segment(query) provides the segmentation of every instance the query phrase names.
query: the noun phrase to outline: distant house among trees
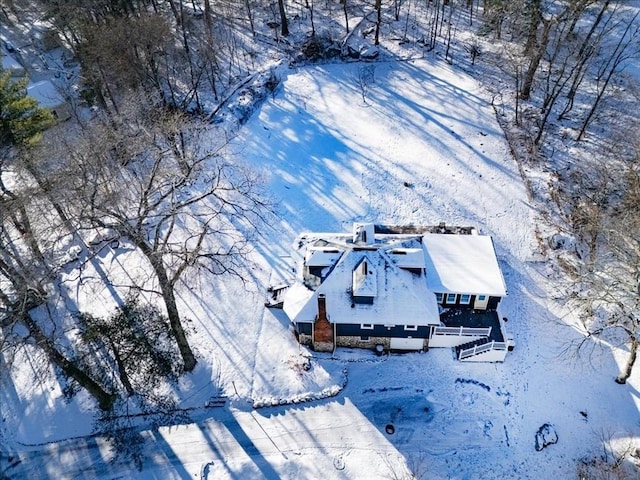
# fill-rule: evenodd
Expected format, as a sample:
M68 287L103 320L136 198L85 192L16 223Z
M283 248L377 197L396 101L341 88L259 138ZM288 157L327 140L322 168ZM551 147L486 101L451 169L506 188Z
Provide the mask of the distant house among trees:
M46 80L35 83L29 84L27 88L27 95L37 100L40 107L50 110L58 121L63 121L68 120L71 116L71 108L68 102L50 81Z
M24 67L12 56L7 54L2 56L2 71L10 72L11 77L18 78L24 77L26 73Z
M434 347L455 347L458 359L466 361L503 361L509 348L503 322L497 312L498 304L507 291L490 236L479 235L473 227L394 227L355 223L352 234L328 233L306 233L299 236L296 243L298 257L296 281L286 291L283 302L284 311L293 323L299 341L317 351L334 351L338 346L369 348L379 350L419 351Z

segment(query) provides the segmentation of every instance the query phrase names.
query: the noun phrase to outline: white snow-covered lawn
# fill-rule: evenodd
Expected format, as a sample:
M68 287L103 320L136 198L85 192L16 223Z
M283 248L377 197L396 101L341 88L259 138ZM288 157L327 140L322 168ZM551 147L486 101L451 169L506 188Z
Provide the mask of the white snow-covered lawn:
M141 473L121 459L111 463L108 447L98 438L63 439L89 434L92 420L81 395L68 405L62 401L51 378L24 367L11 392L0 392L4 447L21 462L11 468L3 456L0 472L13 478L135 478L285 478L362 479L404 478L407 466L420 478L574 478L577 460L600 452L603 437L621 446L640 441L640 379L637 371L625 387L612 381L627 353L606 347L588 363L560 355L567 340L574 337L573 319L557 296L553 271L540 258L535 239L536 214L498 126L487 95L473 79L436 60L415 61L321 65L281 71L282 84L240 131L225 153L238 156L263 171L277 206L277 220L263 231L244 285L236 279L193 278L178 289L183 317L191 319L191 338L201 359L195 372L181 380L182 407L200 407L220 389L228 398L227 407L192 411L194 423L145 432L147 460ZM298 347L282 312L264 308L267 287L291 276L290 247L299 231L349 231L353 221L395 224L434 224L471 225L492 236L510 295L500 305L517 345L504 364L469 364L456 362L448 348L380 358L367 351L338 350L334 359ZM559 442L536 452L535 434L544 423L552 424ZM374 68L374 81L363 92L358 83L363 68ZM91 298L75 298L87 309ZM113 260L105 258L103 268L112 268Z

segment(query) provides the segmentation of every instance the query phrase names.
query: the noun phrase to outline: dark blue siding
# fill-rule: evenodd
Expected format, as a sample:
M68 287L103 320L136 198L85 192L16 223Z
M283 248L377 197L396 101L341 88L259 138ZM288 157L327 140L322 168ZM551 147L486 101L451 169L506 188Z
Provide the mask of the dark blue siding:
M489 297L489 299L487 309L490 310L496 310L499 303L501 299L501 297Z
M427 338L429 335L430 327L426 326L419 326L417 331L410 331L404 330L404 325L396 325L389 328L383 325L374 325L374 329L363 329L360 324L337 324L336 333L339 336L354 336L377 337L393 337L404 338L408 337L419 338Z
M443 300L440 304L445 307L467 308L472 309L477 295L471 295L469 304L461 304L460 301L461 294L457 294L456 303L450 303L446 302L446 294L443 294ZM501 299L501 297L490 296L488 300L487 310L495 310Z
M298 323L297 324L297 330L299 334L303 334L310 335L312 334L312 323L306 323L300 322Z
M360 324L336 324L336 332L338 336L352 336L375 337L392 337L405 338L409 337L418 338L428 338L430 331L430 326L419 326L416 331L405 330L403 325L396 325L389 328L383 325L374 325L374 329L363 329ZM299 322L297 325L297 330L299 334L312 335L312 323L308 322Z

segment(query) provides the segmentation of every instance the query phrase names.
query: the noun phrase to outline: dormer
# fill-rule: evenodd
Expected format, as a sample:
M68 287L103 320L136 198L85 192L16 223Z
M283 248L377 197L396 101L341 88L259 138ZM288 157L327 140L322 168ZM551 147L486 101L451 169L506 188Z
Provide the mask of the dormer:
M305 266L309 274L320 277L324 276L322 273L326 268L334 266L340 258L343 252L341 249L325 246L314 247L309 247L305 255Z
M397 267L402 268L417 273L422 272L426 267L423 248L393 248L387 252Z
M354 303L359 303L372 304L374 299L377 295L377 278L375 272L367 258L365 257L357 264L352 273L352 294Z
M374 224L368 223L354 223L353 230L353 242L354 244L366 246L375 244L375 229Z

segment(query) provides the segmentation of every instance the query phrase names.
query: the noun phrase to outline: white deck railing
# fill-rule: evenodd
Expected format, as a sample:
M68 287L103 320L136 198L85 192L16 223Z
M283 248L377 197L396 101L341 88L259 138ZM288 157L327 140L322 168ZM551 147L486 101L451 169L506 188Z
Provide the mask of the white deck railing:
M433 336L441 335L444 336L468 336L489 337L491 332L491 327L482 328L462 327L447 327L435 326L433 332Z
M497 350L502 351L507 350L507 344L504 342L497 342L494 341L480 345L464 350L460 351L459 356L459 360L461 360L490 351Z

